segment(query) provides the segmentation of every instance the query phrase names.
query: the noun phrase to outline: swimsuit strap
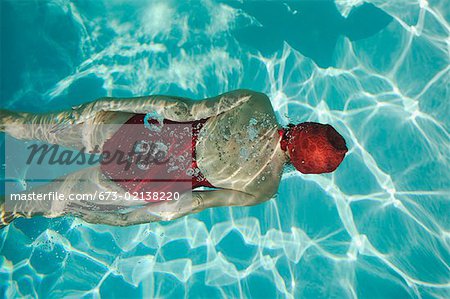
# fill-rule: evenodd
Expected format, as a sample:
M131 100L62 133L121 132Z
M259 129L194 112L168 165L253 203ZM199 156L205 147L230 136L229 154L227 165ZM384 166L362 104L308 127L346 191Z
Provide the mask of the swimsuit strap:
M193 177L193 188L201 186L206 187L215 188L205 177L200 171L198 167L196 153L196 146L198 138L200 131L203 127L204 123L209 119L201 119L193 122L192 123L193 126L192 131L192 167L194 170L197 169L196 176Z
M277 130L281 138L280 142L280 146L283 151L285 151L287 150L287 146L289 142L290 138L290 133L289 135L288 129L282 128Z

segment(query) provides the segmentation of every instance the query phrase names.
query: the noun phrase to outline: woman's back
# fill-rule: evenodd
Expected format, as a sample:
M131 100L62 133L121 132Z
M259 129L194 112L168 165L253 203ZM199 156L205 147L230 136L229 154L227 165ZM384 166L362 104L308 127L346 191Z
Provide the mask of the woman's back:
M264 195L271 197L276 193L281 176L283 166L287 160L286 156L279 146L280 136L278 132L279 126L269 99L265 94L255 93L242 95L252 97L243 104L230 110L213 117L209 118L200 132L197 147L197 159L200 170L213 185L221 188L237 190L252 194L266 193Z

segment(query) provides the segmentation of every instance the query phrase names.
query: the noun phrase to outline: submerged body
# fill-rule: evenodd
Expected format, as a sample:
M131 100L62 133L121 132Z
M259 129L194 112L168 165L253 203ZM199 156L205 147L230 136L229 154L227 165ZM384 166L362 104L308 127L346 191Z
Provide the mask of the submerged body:
M103 146L119 135L121 125L135 119L142 119L142 114L154 111L172 123L193 123L202 120L192 145L195 155L194 160L205 180L199 183L193 180L192 188L200 186L215 187L216 190L201 191L193 190L192 201L179 200L154 204L121 200L113 202L62 202L40 203L48 206L38 208L45 213L36 213L37 209L27 206L29 213L16 214L6 213L3 222L7 222L18 216L31 216L35 214L42 214L47 217L56 217L68 214L76 215L89 222L117 225L125 225L173 219L211 207L224 206L245 206L254 205L271 199L277 192L284 165L297 154L291 140L295 140L294 136L279 126L269 98L264 94L248 90L237 90L199 101L176 97L154 96L120 100L109 98L99 100L58 114L36 115L3 111L1 116L4 130L15 138L40 140L77 149L82 148L92 150L95 145ZM107 190L121 194L131 190L127 186L114 181L114 173L110 173L99 165L69 175L62 179L38 188L37 192L84 193L94 193L100 190ZM333 171L344 157L346 149L344 140L343 148L335 149L334 144L326 154L338 151L339 162L313 173ZM297 169L309 164L308 159L301 157ZM328 139L319 134L316 139L321 142ZM324 131L329 135L338 133L333 129ZM313 148L313 156L322 153ZM32 131L24 124L34 124ZM115 124L119 126L101 126L104 124ZM307 127L300 132L309 132Z
M269 199L276 193L281 176L283 165L287 162L287 158L279 143L280 137L278 132L279 128L274 112L269 99L265 94L247 91L241 91L240 95L236 95L236 100L248 99L239 106L216 115L203 119L201 128L196 135L195 150L197 167L210 184L206 184L203 186L213 186L219 189L234 190L254 195L262 201ZM122 120L122 115L117 115L118 120ZM178 123L171 119L170 123ZM130 117L136 118L135 114ZM180 124L187 123L179 121ZM245 205L245 201L240 204Z
M144 194L144 192L186 192L199 187L214 187L205 177L198 168L196 149L198 137L207 119L203 119L190 122L178 122L162 119L160 124L156 119L146 120L147 116L143 114L134 115L109 138L104 144L101 152L109 154L105 162L112 161L112 163L101 163L101 172L109 179L115 182L130 194ZM121 160L126 163L117 163L116 159L111 159L114 153L118 153L118 149L123 153L132 153L131 158ZM159 129L152 132L150 128ZM152 202L151 198L145 199Z
M253 195L255 197L248 202L242 202L243 205L258 203L270 199L276 194L284 165L289 159L280 146L279 126L269 99L266 95L259 93L252 93L245 95L251 98L243 104L231 110L208 119L199 135L197 146L197 159L199 168L211 184L221 188L235 190Z

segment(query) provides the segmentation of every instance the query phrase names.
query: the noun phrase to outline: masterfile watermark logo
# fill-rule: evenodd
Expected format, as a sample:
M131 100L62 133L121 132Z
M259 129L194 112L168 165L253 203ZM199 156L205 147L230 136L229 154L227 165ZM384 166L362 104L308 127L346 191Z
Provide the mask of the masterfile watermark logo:
M199 172L193 169L195 156L192 124L183 123L179 124L165 124L158 130L149 130L146 126L133 124L115 125L100 125L66 126L55 130L55 126L50 125L46 126L24 125L7 128L5 138L5 175L6 207L10 210L21 210L29 211L30 205L24 204L25 201L71 201L90 202L84 206L102 210L105 206L104 201L116 205L119 201L123 207L164 201L177 200L181 197L185 200L190 200L192 191L192 183ZM36 204L32 209L45 210L56 204Z

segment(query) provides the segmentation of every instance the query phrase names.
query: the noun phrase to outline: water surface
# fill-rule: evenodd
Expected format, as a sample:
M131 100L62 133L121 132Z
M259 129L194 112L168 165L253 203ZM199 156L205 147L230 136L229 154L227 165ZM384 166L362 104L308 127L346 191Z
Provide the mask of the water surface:
M5 1L1 1L1 108L39 112L63 109L104 96L124 97L160 93L200 99L238 88L248 88L265 92L271 99L281 124L314 121L331 124L345 136L350 152L334 174L306 175L287 170L275 199L254 207L217 208L174 221L122 228L88 224L74 218L48 219L20 219L0 232L0 292L7 297L45 297L75 296L133 297L144 296L178 298L182 296L287 298L450 298L450 205L449 10L447 1L369 1L376 9L371 12L387 20L360 38L352 38L359 30L350 24L336 28L328 22L341 22L352 15L354 1L323 1L323 10L331 9L333 17L321 18L321 4L313 4L318 20L300 29L287 25L284 17L275 25L286 31L280 39L260 44L238 37L240 29L264 23L256 18L259 9L243 11L234 3L211 1ZM323 28L335 28L333 46L327 36ZM363 18L379 21L369 10ZM22 173L16 179L23 182L28 174ZM304 19L295 17L295 22L306 23Z

